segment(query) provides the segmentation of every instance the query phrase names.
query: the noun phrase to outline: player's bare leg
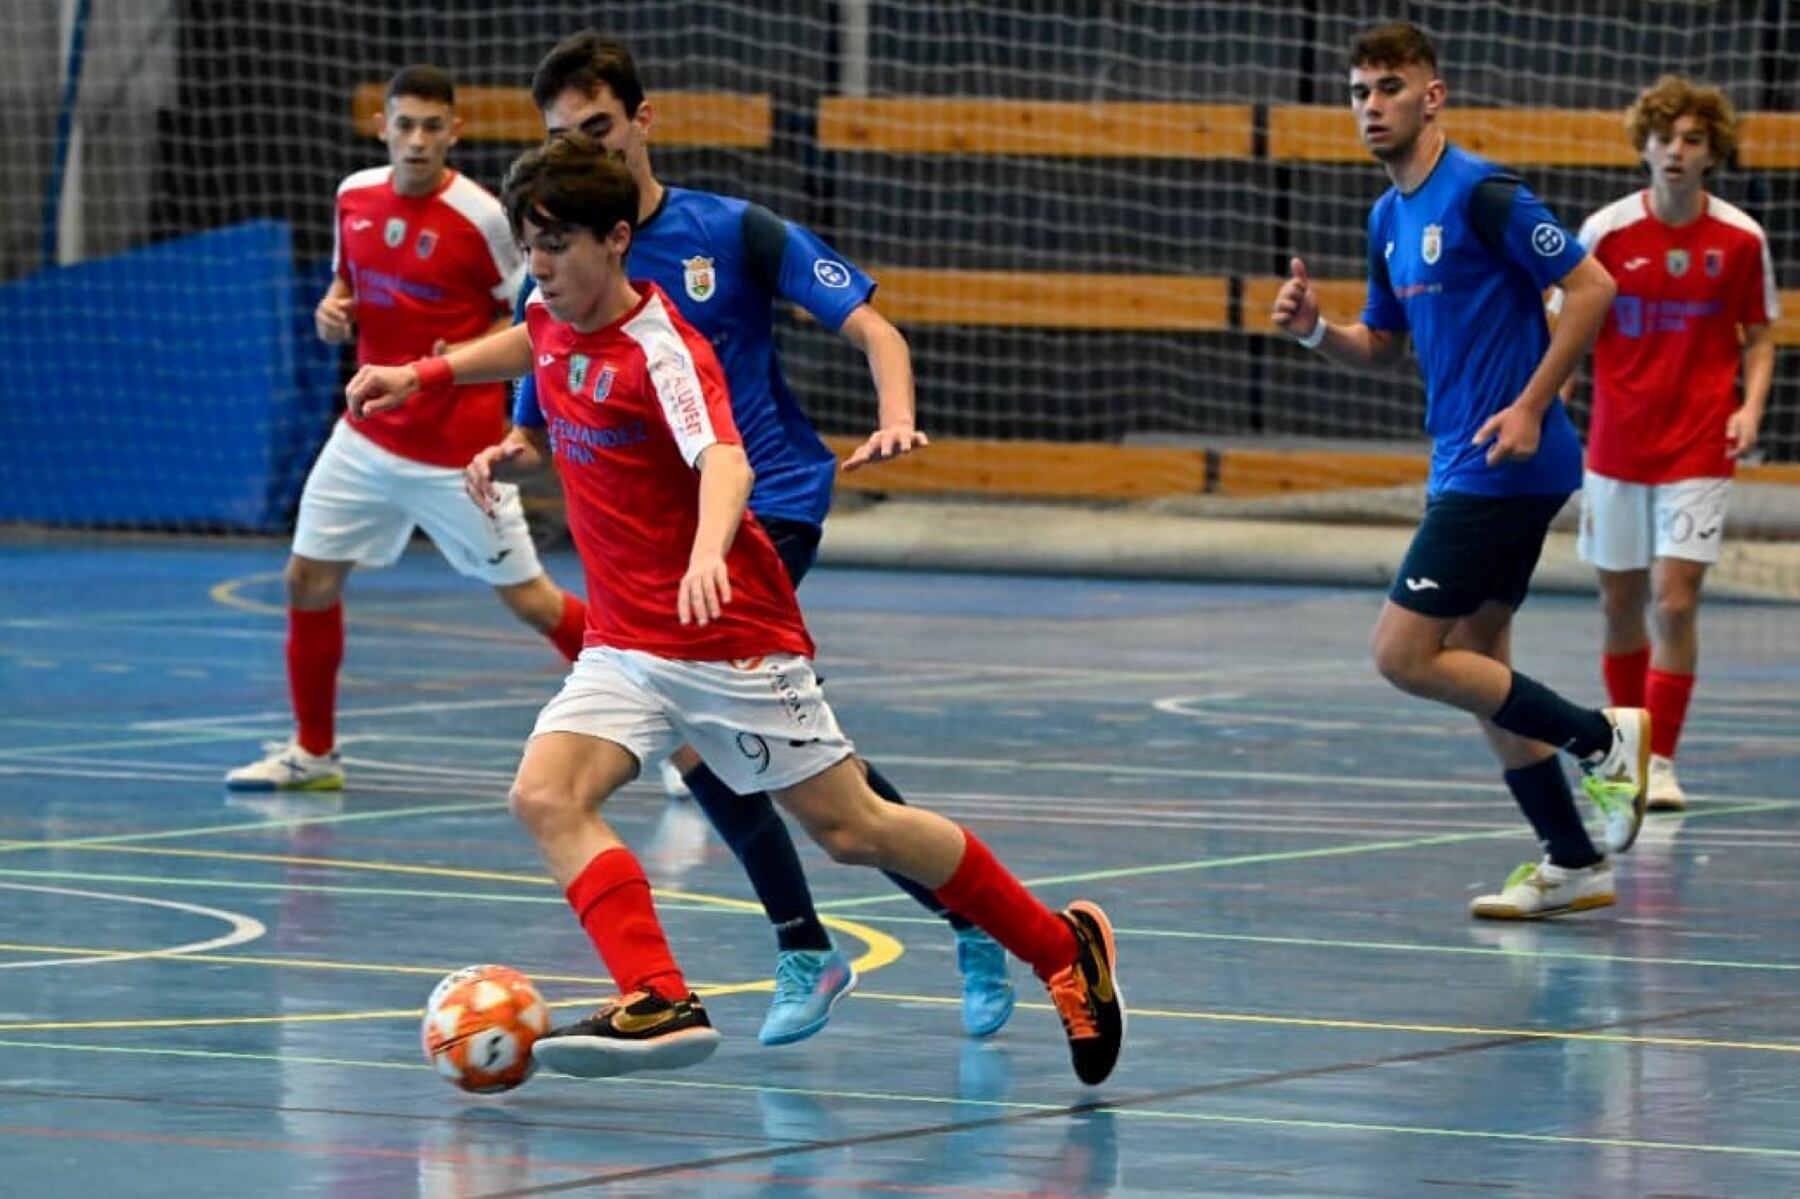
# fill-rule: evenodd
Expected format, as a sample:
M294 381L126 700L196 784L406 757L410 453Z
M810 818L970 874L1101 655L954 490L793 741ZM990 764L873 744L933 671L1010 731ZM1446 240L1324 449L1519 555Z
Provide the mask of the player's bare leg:
M268 745L264 758L226 774L226 785L233 790L335 790L343 788L344 774L335 746L335 707L338 671L342 662L344 641L341 595L354 563L346 561L322 561L295 554L290 556L285 572L289 623L286 651L288 679L297 731L289 742Z
M655 913L648 882L632 853L599 814L605 799L638 774L638 758L615 742L574 733L550 732L534 737L528 745L509 796L510 809L535 842L547 868L567 898L621 994L589 1017L554 1029L534 1045L534 1057L550 1070L586 1077L608 1076L646 1069L670 1069L694 1064L711 1055L720 1039L677 967Z
M1519 866L1498 893L1479 896L1470 904L1473 916L1491 919L1524 919L1611 905L1614 895L1612 868L1586 834L1555 747L1506 731L1485 718L1477 721L1502 767L1508 787L1545 849L1544 859ZM1512 608L1492 601L1473 614L1455 621L1445 643L1510 665Z
M705 764L693 748L682 745L669 756L681 779L694 778L696 799L703 791L713 802L671 804L664 823L700 818L691 809L700 808L738 859L776 933L778 948L770 1007L758 1034L760 1043L771 1046L791 1044L812 1037L826 1026L837 1003L854 989L858 978L851 962L833 943L818 915L810 887L789 830L766 793L730 795L728 804L716 802L725 785L718 778L695 775Z
M1581 762L1585 777L1582 787L1607 820L1607 848L1621 853L1633 844L1643 818L1649 751L1649 714L1638 708L1593 710L1581 708L1490 655L1466 647L1483 620L1496 620L1490 602L1465 626L1461 642L1451 639L1458 620L1414 613L1389 599L1376 623L1372 647L1377 668L1393 685L1411 694L1457 707L1518 736L1567 750Z
M775 796L836 862L870 866L904 876L934 890L947 909L959 912L1032 967L1047 986L1064 1023L1077 1076L1092 1086L1106 1079L1116 1062L1125 1033L1125 1008L1113 974L1117 956L1109 922L1097 905L1081 900L1058 916L1033 896L974 835L944 817L921 808L886 802L870 787L860 763L848 757L799 784L776 792Z

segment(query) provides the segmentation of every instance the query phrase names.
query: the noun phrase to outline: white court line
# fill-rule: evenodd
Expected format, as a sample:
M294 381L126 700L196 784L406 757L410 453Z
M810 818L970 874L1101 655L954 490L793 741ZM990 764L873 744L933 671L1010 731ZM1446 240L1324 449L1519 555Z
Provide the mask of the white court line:
M207 952L231 947L259 939L267 933L266 925L252 917L200 905L114 893L0 881L0 888L151 906L205 916L227 923L232 930L220 937L157 950L110 953L99 956L0 962L0 970L44 967L62 965L94 965Z
M541 706L548 700L549 694L540 693L529 696L460 701L442 701L343 709L338 710L338 719L359 717L497 709L510 707ZM196 717L151 721L134 722L128 727L142 731L167 731L223 727L278 721L291 723L293 717L291 711L284 709L236 715Z

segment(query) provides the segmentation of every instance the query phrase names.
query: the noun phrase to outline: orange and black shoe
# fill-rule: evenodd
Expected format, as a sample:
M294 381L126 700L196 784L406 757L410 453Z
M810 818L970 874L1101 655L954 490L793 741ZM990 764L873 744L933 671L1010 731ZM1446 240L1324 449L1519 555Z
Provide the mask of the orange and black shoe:
M1120 1054L1126 1026L1126 1007L1115 976L1116 950L1112 928L1101 907L1088 901L1077 901L1061 913L1074 933L1077 946L1076 961L1046 981L1069 1040L1074 1070L1084 1085L1098 1085L1110 1075Z
M552 1030L536 1041L531 1052L538 1063L553 1072L580 1077L606 1077L646 1070L675 1069L697 1064L713 1054L720 1040L696 994L671 1002L652 990L643 990L612 1000L588 1018Z

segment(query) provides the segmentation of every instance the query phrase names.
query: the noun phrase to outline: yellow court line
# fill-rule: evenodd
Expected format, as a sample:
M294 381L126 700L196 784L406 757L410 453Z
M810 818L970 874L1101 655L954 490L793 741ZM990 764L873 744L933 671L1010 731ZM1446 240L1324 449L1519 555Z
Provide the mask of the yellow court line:
M1788 1053L1800 1053L1800 1044L1565 1030L1474 1026L1148 1008L1131 1008L1131 1017L1351 1031L1392 1032L1439 1036L1510 1038L1558 1042L1599 1043L1649 1047ZM418 1019L423 1009L412 1008L326 1013L287 1014L272 1016L180 1017L91 1021L0 1022L0 1032L130 1030L351 1022L384 1019ZM946 1006L960 1003L959 997L858 991L857 999ZM702 996L715 997L770 990L769 979L749 983L695 985ZM550 1008L585 1008L600 1005L605 995L546 1001ZM176 955L200 961L249 963L257 959L212 955ZM29 947L62 953L106 953L110 951L78 950L62 947ZM1021 1002L1019 1008L1053 1012L1051 1003ZM436 973L436 968L391 967L396 971ZM298 959L291 964L303 967L323 964ZM334 964L328 968L366 968L352 965Z

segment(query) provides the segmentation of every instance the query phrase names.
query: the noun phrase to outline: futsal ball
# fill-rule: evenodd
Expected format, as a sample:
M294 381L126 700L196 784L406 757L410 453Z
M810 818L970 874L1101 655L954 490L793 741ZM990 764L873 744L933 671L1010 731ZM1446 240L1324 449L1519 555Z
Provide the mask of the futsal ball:
M487 1094L509 1090L523 1083L533 1072L532 1044L549 1029L549 1011L533 983L517 970L501 965L469 966L447 975L431 992L421 1030L424 1055L448 1082L465 1091Z

